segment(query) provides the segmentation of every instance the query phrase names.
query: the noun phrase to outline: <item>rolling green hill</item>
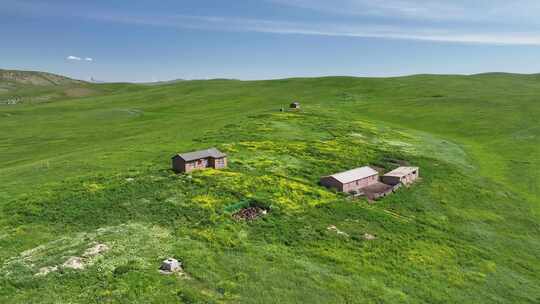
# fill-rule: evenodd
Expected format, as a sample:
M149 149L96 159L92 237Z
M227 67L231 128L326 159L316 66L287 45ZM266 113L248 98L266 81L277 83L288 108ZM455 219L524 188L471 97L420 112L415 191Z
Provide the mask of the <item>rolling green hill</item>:
M0 69L0 105L31 104L45 103L60 100L106 94L108 91L106 90L107 86L96 86L90 83L50 73L34 71L28 71L6 70Z
M83 84L95 94L78 98L62 96L45 103L0 105L0 299L2 303L496 303L538 303L540 299L540 75L484 74L469 76L422 75L393 78L326 77L257 81L217 80L180 82L155 86L124 84ZM410 188L405 188L373 205L362 199L352 201L317 184L320 176L367 164L389 170L404 161L421 166L422 181ZM216 146L229 154L230 169L219 171L211 170L176 176L169 169L173 153ZM247 201L270 207L269 214L253 222L234 221L230 211ZM184 262L185 276L164 276L157 271L161 260L172 255ZM72 257L81 257L85 269L75 270L61 266ZM293 99L302 101L300 112L279 112ZM94 256L84 253L100 242L110 249ZM365 240L364 233L375 235L376 240ZM35 85L25 95L35 94Z
M44 72L30 71L8 70L0 69L0 82L5 83L12 83L18 85L51 86L70 84L78 84L83 82L76 80L66 77L54 74Z

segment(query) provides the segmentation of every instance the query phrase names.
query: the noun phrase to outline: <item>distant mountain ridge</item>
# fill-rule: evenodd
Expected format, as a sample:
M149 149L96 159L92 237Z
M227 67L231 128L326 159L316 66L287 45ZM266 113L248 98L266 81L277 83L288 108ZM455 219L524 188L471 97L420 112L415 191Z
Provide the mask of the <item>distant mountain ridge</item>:
M171 80L162 81L144 82L138 83L136 84L149 85L162 85L173 84L186 81L185 79L175 79Z
M13 83L19 85L49 86L76 84L81 84L86 82L77 80L63 76L50 73L46 72L32 71L8 70L0 69L0 83Z
M0 69L0 106L22 104L34 104L50 102L68 98L75 98L84 97L96 94L99 90L89 82L78 80L63 76L45 72L31 71L7 70Z
M79 80L60 75L47 72L35 71L14 70L0 69L0 91L4 91L8 88L13 88L13 85L46 86L75 85L88 84L114 83L115 82L103 81L92 78L88 81ZM468 74L416 74L396 76L378 77L372 78L393 78L416 77L447 76L460 76L483 77L540 77L540 73L527 74L503 72L484 72L486 73ZM132 83L142 85L169 85L194 80L239 80L237 79L216 78L208 79L183 79L182 78L169 80L148 82L123 82L126 83ZM342 76L303 77L272 79L274 80L297 79L336 77L364 78L366 77L350 76Z

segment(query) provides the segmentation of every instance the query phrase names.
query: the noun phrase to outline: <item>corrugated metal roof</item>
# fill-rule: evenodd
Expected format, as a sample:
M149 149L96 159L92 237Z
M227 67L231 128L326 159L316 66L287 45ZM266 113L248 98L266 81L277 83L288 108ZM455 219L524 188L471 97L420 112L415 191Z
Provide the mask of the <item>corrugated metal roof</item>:
M401 177L405 176L412 173L413 172L419 170L419 167L398 167L398 168L389 172L385 174L384 175L384 176Z
M366 167L362 167L332 175L330 176L344 184L348 183L368 177L378 174L378 172L372 168L368 166L364 166Z
M222 152L215 148L211 148L209 149L203 150L186 153L180 154L175 155L174 157L180 157L186 161L191 161L200 159L205 158L221 158L226 157L226 154L222 153Z

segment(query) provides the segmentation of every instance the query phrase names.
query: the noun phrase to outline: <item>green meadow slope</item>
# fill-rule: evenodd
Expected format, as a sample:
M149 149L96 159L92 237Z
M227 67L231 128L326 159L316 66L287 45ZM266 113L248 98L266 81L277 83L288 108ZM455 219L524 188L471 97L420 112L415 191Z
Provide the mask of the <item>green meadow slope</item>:
M83 84L92 94L77 98L64 95L44 103L0 104L0 303L500 303L539 303L540 295L540 75L484 74L471 76L444 76L422 75L394 78L362 78L338 77L252 81L218 80L180 82L153 86L122 84ZM317 185L320 176L367 164L388 170L404 161L421 166L422 181L372 205L363 199L353 200ZM216 146L229 154L230 169L220 171L208 170L180 176L168 170L172 153ZM245 204L261 204L270 208L269 214L252 222L238 222L230 214ZM161 260L170 256L180 258L186 267L184 276L164 276L157 271ZM302 101L302 112L280 112L293 98ZM76 270L61 266L72 257L82 257L83 269ZM30 97L45 90L32 84L18 92ZM109 250L92 256L84 252L101 242ZM364 240L364 233L376 235L376 240Z
M111 93L108 85L96 86L86 82L69 78L62 76L45 72L31 71L5 70L0 69L0 106L6 105L27 104L35 104L46 103L61 100L100 95Z

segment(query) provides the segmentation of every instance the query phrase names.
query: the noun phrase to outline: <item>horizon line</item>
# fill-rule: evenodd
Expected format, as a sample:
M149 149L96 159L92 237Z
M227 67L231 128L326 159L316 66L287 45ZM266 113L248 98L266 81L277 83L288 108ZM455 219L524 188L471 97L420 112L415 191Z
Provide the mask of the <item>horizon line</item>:
M223 77L195 78L174 78L165 80L145 81L114 81L98 80L91 81L78 78L59 73L39 70L13 69L0 68L0 71L11 71L33 73L46 73L68 78L86 83L101 84L117 84L121 83L134 84L157 84L162 83L167 84L167 82L210 81L222 80L247 82L256 81L288 80L291 79L305 79L328 78L376 78L380 79L389 78L400 78L420 76L461 76L465 77L485 75L494 75L499 74L506 75L529 76L539 75L540 72L534 73L505 72L499 71L491 71L475 73L421 73L401 74L378 76L379 75L365 76L344 75L334 74L311 76L304 76L276 77L252 79L233 78ZM90 76L89 78L94 78Z

